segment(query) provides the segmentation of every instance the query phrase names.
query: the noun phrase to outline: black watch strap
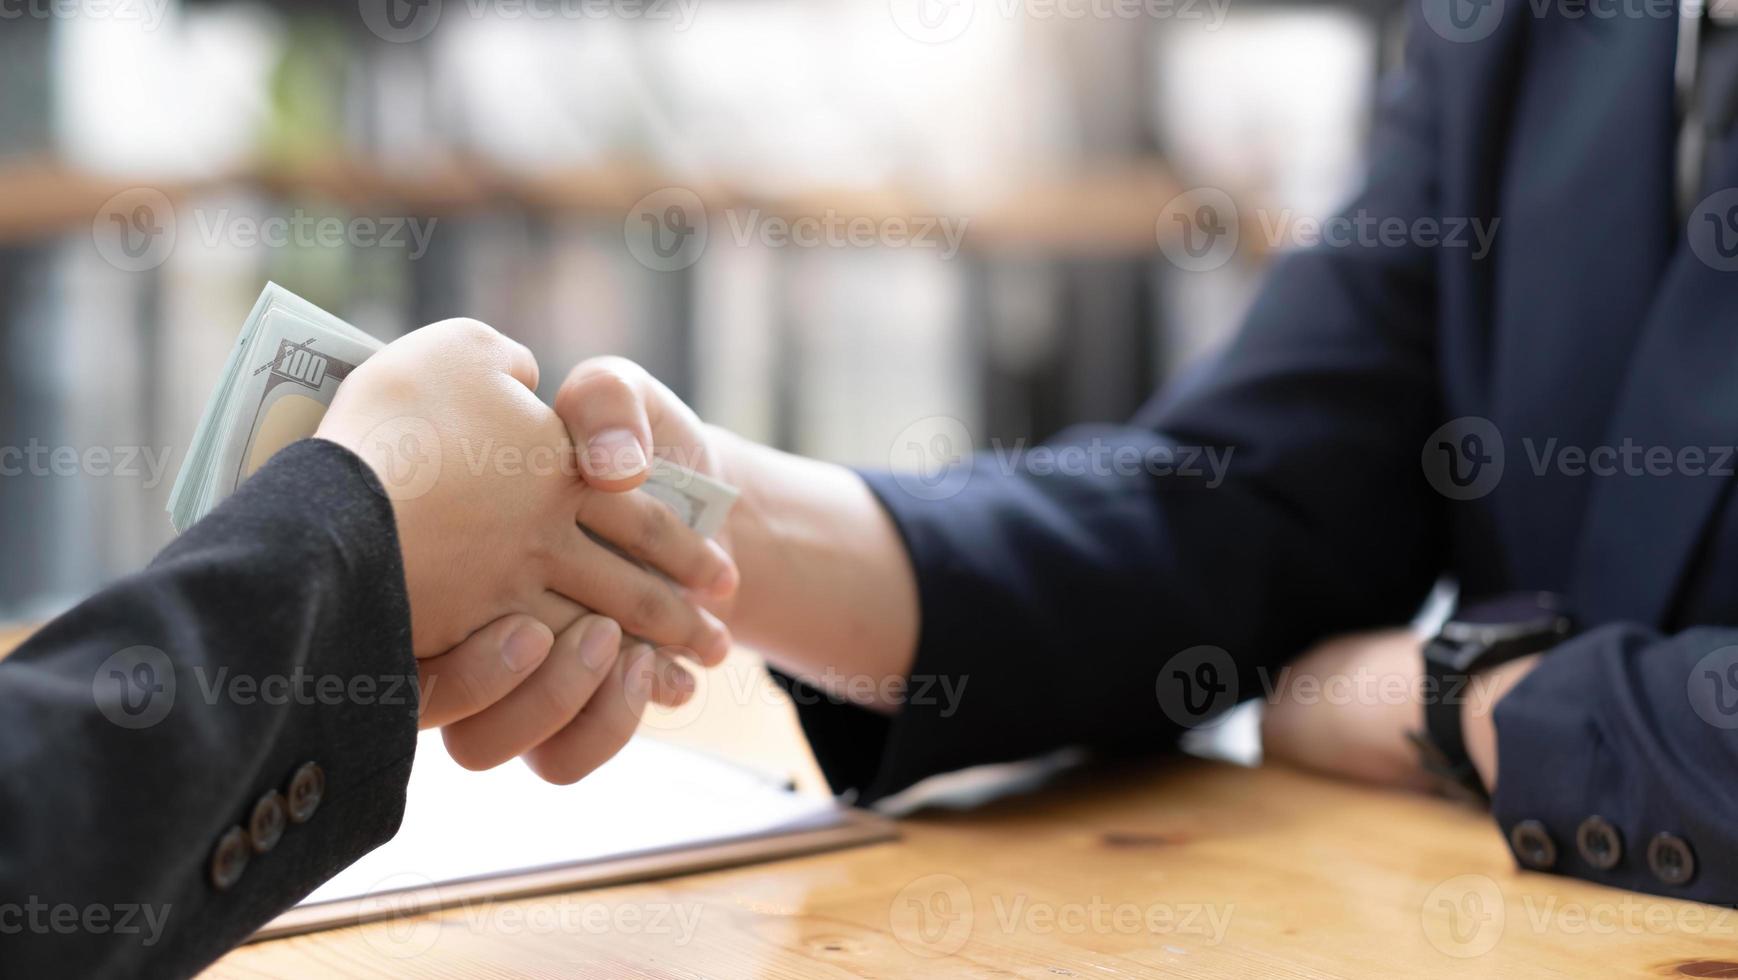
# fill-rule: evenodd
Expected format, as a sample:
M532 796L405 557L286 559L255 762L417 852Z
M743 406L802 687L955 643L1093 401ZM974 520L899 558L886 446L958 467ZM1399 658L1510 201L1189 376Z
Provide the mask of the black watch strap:
M1472 674L1441 669L1441 664L1426 657L1426 675L1435 682L1424 709L1424 731L1413 736L1420 753L1421 763L1427 772L1436 777L1448 794L1479 802L1489 802L1489 796L1465 746L1462 721L1462 709L1471 686Z
M1551 649L1571 634L1572 624L1557 596L1544 593L1526 593L1505 596L1463 607L1424 648L1424 671L1429 682L1423 715L1424 729L1411 735L1426 771L1437 777L1448 794L1488 803L1489 796L1464 744L1462 709L1472 693L1475 675L1521 657Z

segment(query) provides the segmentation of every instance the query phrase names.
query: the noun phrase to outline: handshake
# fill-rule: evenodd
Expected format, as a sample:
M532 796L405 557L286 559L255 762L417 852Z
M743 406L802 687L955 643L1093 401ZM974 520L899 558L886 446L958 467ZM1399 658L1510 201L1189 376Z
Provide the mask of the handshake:
M706 429L668 390L631 362L605 357L578 364L564 381L553 410L535 396L540 370L530 350L475 320L450 320L424 327L386 346L277 287L268 287L239 339L224 382L209 407L170 507L180 525L190 524L288 441L311 434L346 447L362 460L392 505L410 606L412 645L418 663L421 727L441 727L449 753L467 768L484 769L521 755L541 777L558 783L578 780L613 755L630 737L648 700L676 707L693 695L696 682L681 662L715 666L728 652L731 637L719 617L738 589L737 566L710 533L719 530L734 493L706 475L720 476ZM651 493L634 492L656 476Z
M484 770L521 755L543 779L564 783L579 780L616 753L632 735L648 700L675 707L693 695L696 682L680 662L716 666L730 650L730 634L718 615L738 588L737 568L722 546L687 526L670 507L638 489L651 475L654 445L704 472L713 458L698 419L660 384L631 362L606 357L585 362L571 370L552 409L534 395L540 370L530 350L475 320L448 320L412 332L365 361L348 377L318 428L316 436L344 445L370 465L393 503L411 609L412 640L422 692L421 727L442 727L446 748L462 766Z

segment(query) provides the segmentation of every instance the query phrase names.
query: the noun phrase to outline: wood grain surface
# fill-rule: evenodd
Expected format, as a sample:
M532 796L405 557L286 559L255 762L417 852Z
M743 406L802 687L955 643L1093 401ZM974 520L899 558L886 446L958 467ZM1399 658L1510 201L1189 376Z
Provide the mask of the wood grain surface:
M235 952L215 966L211 976L775 978L1055 977L1738 977L1738 912L1607 889L1572 879L1517 871L1487 816L1455 804L1344 785L1279 768L1249 769L1191 760L1171 764L1076 773L1032 793L968 811L930 811L904 820L902 841L762 866L468 909L268 943Z
M970 810L932 808L903 819L901 841L750 867L506 902L489 902L241 947L206 974L221 978L390 977L441 978L546 977L702 978L1139 977L1738 977L1738 912L1610 889L1571 879L1517 871L1487 815L1458 804L1338 783L1280 768L1245 769L1196 759L1072 772L1036 790ZM713 690L702 710L655 722L655 733L812 781L814 773L788 707L744 680L760 668L741 655L728 668L750 673ZM25 633L0 627L0 653Z

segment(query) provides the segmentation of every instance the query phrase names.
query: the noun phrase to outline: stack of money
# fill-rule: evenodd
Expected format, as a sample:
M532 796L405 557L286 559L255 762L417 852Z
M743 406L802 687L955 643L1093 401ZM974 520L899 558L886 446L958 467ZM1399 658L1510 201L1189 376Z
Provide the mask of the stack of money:
M268 282L244 324L196 430L190 450L169 496L168 510L175 529L184 530L215 507L280 448L314 433L344 378L383 345L378 340L276 284Z
M184 530L215 507L285 445L313 435L343 380L384 344L368 334L276 284L268 282L245 323L196 430L191 448L171 492L167 511L176 530ZM678 465L656 458L643 490L674 509L687 526L710 538L720 529L738 494L735 488Z

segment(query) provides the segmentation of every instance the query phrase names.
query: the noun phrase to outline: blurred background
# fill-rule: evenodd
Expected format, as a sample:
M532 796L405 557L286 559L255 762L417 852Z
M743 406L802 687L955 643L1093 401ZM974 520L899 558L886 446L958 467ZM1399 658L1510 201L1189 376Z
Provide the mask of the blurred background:
M1330 212L1356 184L1376 78L1398 58L1395 4L1210 0L376 0L266 3L258 0L17 0L0 13L0 504L0 620L43 618L147 560L172 534L163 505L232 341L265 280L275 280L385 339L448 315L477 316L533 347L550 389L574 360L607 351L640 360L711 421L800 453L868 466L924 466L926 419L956 419L977 445L1041 439L1074 422L1126 417L1164 380L1206 356L1231 332L1284 237L1276 225ZM1240 228L1234 248L1197 251L1207 226Z

